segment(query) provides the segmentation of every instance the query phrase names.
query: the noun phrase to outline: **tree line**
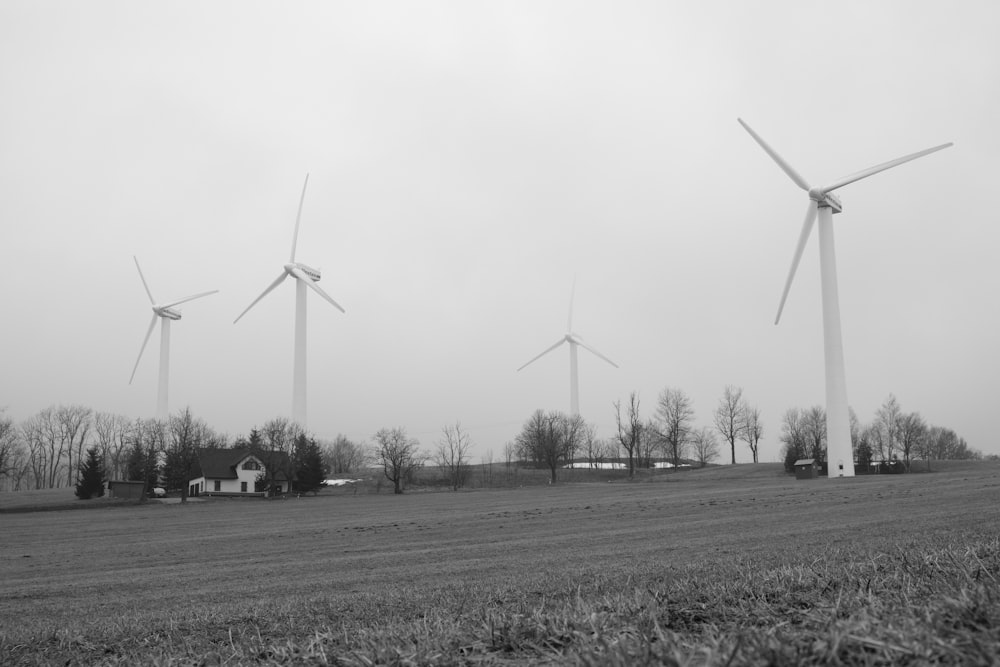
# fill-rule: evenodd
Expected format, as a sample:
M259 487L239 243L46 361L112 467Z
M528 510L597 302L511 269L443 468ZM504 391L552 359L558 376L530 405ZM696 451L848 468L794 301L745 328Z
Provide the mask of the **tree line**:
M467 484L471 468L472 439L459 422L443 427L432 451L426 450L401 427L379 429L368 442L356 442L340 434L332 441L320 441L286 418L275 418L234 439L218 433L186 408L163 421L135 419L74 405L48 407L18 424L0 410L0 491L69 487L78 483L88 450L93 450L105 479L145 480L149 486L163 485L186 494L188 482L197 476L197 452L204 448L246 447L266 464L257 485L265 490L274 486L278 474L297 480L299 492L315 491L329 475L350 475L375 468L401 494L417 470L432 462L454 491ZM548 470L553 483L560 467L582 459L595 468L609 463L622 464L631 478L637 470L666 462L675 467L687 464L708 465L726 453L731 464L736 462L737 448L745 446L756 463L765 429L760 410L745 398L741 387L726 385L706 425L697 423L692 399L681 389L666 386L659 394L648 417L642 418L640 397L633 391L625 404L614 402L616 431L611 437L599 438L595 427L578 416L540 410L532 413L513 440L506 443L503 454L509 468L515 461ZM909 470L913 460L970 459L983 457L951 429L926 423L919 413L903 411L891 393L870 424L862 425L851 410L851 437L859 472L874 472L890 464ZM826 415L822 407L790 408L782 416L779 438L786 467L803 458L826 459ZM492 449L483 459L492 471Z
M731 460L735 464L737 442L745 443L750 449L754 462L758 460L759 445L764 432L760 410L746 401L740 388L727 385L709 425L697 426L692 399L683 390L670 387L663 389L658 396L651 415L644 419L641 414L641 400L635 391L631 393L625 406L621 401L614 402L616 433L610 438L598 439L595 428L579 417L557 412L537 411L528 419L516 439L516 453L520 459L549 469L553 483L558 468L582 457L595 468L610 462L622 463L631 478L637 469L650 468L660 462L666 462L675 467L687 465L689 461L703 466L720 457L720 438L730 445Z
M950 428L930 424L917 412L905 412L891 392L878 409L871 423L861 424L852 408L849 414L853 455L857 472L910 472L914 460L924 460L929 470L934 460L979 460L984 454L972 448ZM797 459L812 458L822 465L826 463L826 412L820 405L807 408L790 408L783 414L781 428L782 456L786 469L792 470Z
M702 466L719 459L726 444L730 462L736 464L737 447L746 446L754 463L759 462L759 447L765 431L761 411L744 397L742 388L727 384L710 417L710 425L697 425L692 399L683 390L669 387L662 390L654 403L652 415L643 420L639 396L632 391L626 404L614 402L616 434L604 441L596 438L594 429L579 418L556 412L537 412L526 422L516 440L517 452L521 459L548 469L554 482L559 467L582 457L596 468L609 461L622 462L631 478L637 469L654 467L654 458L678 466L687 461ZM957 459L982 459L982 455L951 429L926 423L919 413L902 411L891 393L877 412L871 424L861 425L851 409L851 433L856 469L860 472L910 471L914 460L924 460L929 470L934 460ZM820 405L807 408L789 408L783 416L780 429L781 454L787 470L793 471L796 459L811 458L825 464L827 443L825 410Z
M200 475L198 453L205 448L246 448L263 462L256 490L272 489L279 477L295 481L295 491L305 493L318 490L329 475L348 475L380 467L396 493L401 493L416 469L432 458L447 475L450 485L456 490L465 484L470 466L471 439L460 423L444 427L435 452L427 453L402 427L381 429L373 435L371 444L354 441L340 434L330 442L318 440L287 418L274 418L233 439L212 429L206 422L185 409L161 421L154 419L133 419L76 405L49 407L18 424L0 411L0 491L72 487L86 480L87 495L97 495L92 476L97 469L101 483L116 479L144 481L149 489L160 486L179 491L186 500L189 482Z
M198 451L207 448L246 447L271 465L265 465L265 478L259 481L265 486L280 472L299 479L302 487L310 490L323 480L330 461L320 444L286 419L274 419L251 431L248 436L231 439L216 431L186 408L162 421L151 419L130 419L121 415L96 411L82 406L52 406L18 424L0 412L0 490L10 491L67 487L79 484L87 457L92 454L100 469L103 480L142 480L150 489L160 485L186 493L189 481L198 476ZM356 465L350 452L350 443L340 443L331 449L339 466ZM274 452L286 453L287 457L275 457Z

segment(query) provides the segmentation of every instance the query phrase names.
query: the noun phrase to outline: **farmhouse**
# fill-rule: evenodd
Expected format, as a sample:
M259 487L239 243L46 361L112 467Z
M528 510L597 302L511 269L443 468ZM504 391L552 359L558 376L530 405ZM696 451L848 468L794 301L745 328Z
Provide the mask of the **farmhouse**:
M204 448L198 452L199 476L189 481L188 496L209 495L261 496L288 493L295 475L288 454L276 451L254 452L245 448L226 449L222 448Z

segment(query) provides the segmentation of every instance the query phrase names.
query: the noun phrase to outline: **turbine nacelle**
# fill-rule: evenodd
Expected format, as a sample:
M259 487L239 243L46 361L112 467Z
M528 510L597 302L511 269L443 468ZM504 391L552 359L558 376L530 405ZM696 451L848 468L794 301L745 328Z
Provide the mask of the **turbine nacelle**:
M173 320L180 320L182 316L181 311L165 306L153 306L152 310L157 316Z
M314 282L319 282L321 278L321 274L320 270L308 266L300 262L289 262L284 265L285 273L294 277L294 270L299 269Z
M833 214L842 212L842 204L839 198L832 193L824 192L822 188L811 188L808 192L809 198L817 203L818 207L827 207L831 209Z

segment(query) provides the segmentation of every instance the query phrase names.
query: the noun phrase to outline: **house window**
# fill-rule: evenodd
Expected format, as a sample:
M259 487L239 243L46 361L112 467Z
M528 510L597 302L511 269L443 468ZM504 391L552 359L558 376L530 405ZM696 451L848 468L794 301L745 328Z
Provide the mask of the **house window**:
M221 490L221 480L214 480L214 491L216 492L220 492Z
M246 493L247 491L247 482L243 481L245 482L241 482L241 491L242 493Z
M261 468L260 463L254 459L248 459L243 463L242 468L244 470L260 470Z

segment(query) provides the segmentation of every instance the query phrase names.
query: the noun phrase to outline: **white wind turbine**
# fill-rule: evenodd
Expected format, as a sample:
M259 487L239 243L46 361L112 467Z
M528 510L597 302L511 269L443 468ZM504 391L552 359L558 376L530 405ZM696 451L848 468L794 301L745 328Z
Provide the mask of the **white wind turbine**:
M575 281L571 293L571 298L567 328L567 333L554 344L518 368L517 372L521 370L543 356L565 343L569 343L570 357L570 403L571 415L575 416L579 414L578 355L577 346L582 347L618 369L616 364L597 350L585 344L580 336L573 332L572 326L573 308L573 303L575 295Z
M853 452L851 442L841 328L832 215L842 211L841 201L831 192L846 185L951 146L947 143L895 159L846 176L822 187L813 187L751 128L741 119L737 120L797 186L808 193L809 200L805 218L781 297L775 322L779 322L786 299L805 246L809 238L814 222L819 219L819 241L826 383L827 455L830 476L854 477Z
M284 265L281 273L234 321L235 325L249 310L287 278L292 275L296 280L296 305L294 343L292 419L302 427L306 426L307 405L306 400L306 318L307 311L306 288L310 288L339 310L345 312L343 308L337 303L321 288L317 284L321 277L320 271L295 260L296 247L303 203L309 177L307 173L304 183L296 219L290 258Z
M153 331L157 318L161 319L160 356L156 419L161 420L166 420L168 401L170 320L181 320L181 312L173 307L186 302L216 293L218 289L189 296L163 304L157 304L149 288L136 256L134 260L144 287L152 305L153 315L148 328L129 382L131 384L147 344Z

